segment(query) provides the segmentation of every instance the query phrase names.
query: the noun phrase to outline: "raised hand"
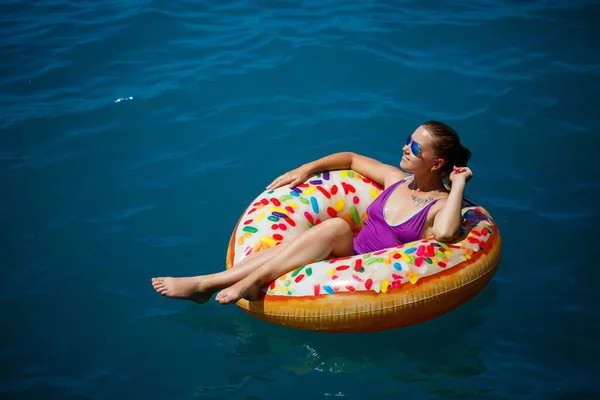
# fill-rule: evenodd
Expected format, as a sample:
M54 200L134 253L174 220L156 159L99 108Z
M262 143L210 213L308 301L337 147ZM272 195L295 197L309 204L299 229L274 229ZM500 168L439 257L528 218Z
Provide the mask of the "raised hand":
M459 167L453 166L453 170L449 176L449 180L453 183L461 180L466 183L467 182L472 178L473 174L470 168L466 167Z

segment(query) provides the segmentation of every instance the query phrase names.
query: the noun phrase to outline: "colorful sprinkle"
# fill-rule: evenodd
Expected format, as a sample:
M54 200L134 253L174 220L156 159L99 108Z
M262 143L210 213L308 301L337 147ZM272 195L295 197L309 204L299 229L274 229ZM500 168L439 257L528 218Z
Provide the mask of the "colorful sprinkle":
M291 218L287 217L284 219L290 226L295 227L296 224Z
M409 271L407 274L407 278L408 277L411 284L416 284L419 278L418 274L412 273L414 272Z
M275 216L270 216L268 217L267 218L267 219L274 222L278 222L280 218Z
M357 259L355 263L355 271L359 272L363 272L365 270L362 267L362 259Z
M276 243L274 239L270 237L266 236L262 236L260 239L262 242L270 246L274 246Z
M318 203L315 197L311 197L310 199L312 208L314 213L317 214L319 213L319 208Z
M272 207L268 207L268 210L273 212L272 213L278 212L276 213L284 214L284 218L286 214L287 216L288 211L284 208L271 206Z
M317 186L316 188L328 199L332 198L331 197L331 195L327 192L326 188L325 190L322 186Z
M340 199L336 201L333 206L333 209L337 212L341 211L344 208L345 204L344 199Z
M334 184L331 188L330 191L332 195L336 195L338 193L338 189L337 185Z
M314 222L313 218L311 214L307 212L304 212L304 215L307 220L312 223Z
M366 265L370 265L377 262L383 262L383 258L380 258L374 257L366 261Z
M247 226L246 225L243 229L244 232L256 233L258 230L258 229L253 227Z
M333 288L331 286L327 285L323 285L323 288L328 294L333 295L335 292Z
M322 185L323 183L323 181L321 180L315 180L308 182L312 185Z
M354 223L354 225L359 226L360 224L360 218L358 214L357 209L353 206L351 206L350 209L350 214Z
M386 293L390 283L388 280L384 280L381 284L381 292Z

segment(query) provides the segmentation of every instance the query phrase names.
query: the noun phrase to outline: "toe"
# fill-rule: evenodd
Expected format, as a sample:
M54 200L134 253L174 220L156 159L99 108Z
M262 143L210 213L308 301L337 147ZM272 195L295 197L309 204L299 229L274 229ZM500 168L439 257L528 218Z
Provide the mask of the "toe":
M217 295L216 300L216 301L220 303L221 304L226 304L228 297L229 296L225 293L221 292Z

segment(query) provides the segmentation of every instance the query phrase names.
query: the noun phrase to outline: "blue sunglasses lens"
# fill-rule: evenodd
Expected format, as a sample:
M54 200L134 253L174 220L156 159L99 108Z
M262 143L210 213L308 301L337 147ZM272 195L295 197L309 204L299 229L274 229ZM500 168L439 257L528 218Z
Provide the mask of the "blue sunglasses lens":
M411 152L416 156L418 156L421 150L419 145L415 142L413 141L411 144Z
M413 155L418 156L421 150L419 145L414 141L412 141L412 137L410 134L407 138L406 142L407 146L409 143L411 146L411 151Z

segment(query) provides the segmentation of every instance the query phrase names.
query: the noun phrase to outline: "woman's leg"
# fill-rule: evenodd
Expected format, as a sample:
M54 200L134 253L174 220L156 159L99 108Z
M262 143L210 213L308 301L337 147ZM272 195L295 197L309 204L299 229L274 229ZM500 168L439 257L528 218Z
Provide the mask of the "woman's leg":
M230 287L224 289L216 295L216 300L222 304L236 302L242 298L253 300L258 296L261 287L280 276L302 265L325 259L331 255L337 257L349 256L354 254L353 243L353 234L347 223L342 218L334 218L325 221L303 233L276 255L254 270L247 276Z
M212 295L219 290L227 287L239 281L249 275L255 269L263 265L278 254L296 239L293 238L276 246L250 255L228 270L213 274L190 277L175 278L169 277L152 278L152 284L156 291L164 296L177 299L186 299L201 303L208 301Z

